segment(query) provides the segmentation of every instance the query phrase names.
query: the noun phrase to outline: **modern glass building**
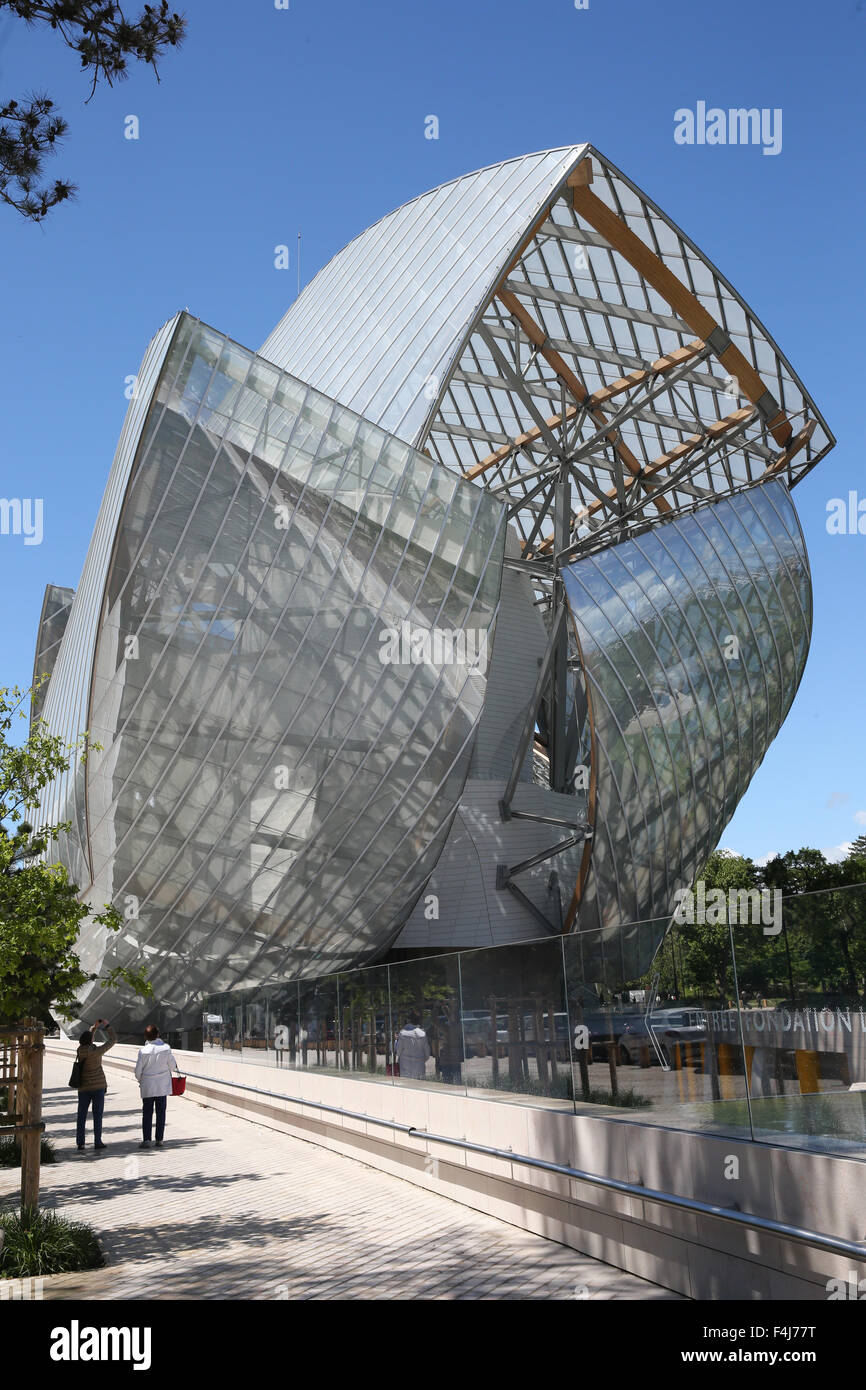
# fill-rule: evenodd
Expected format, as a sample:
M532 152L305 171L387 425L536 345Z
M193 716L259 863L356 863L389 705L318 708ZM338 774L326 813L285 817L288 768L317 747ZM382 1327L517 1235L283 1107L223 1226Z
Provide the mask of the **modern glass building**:
M70 823L55 850L92 904L113 901L125 918L120 935L84 928L82 962L96 975L115 964L147 963L163 1027L195 1027L202 996L311 979L376 962L393 950L421 954L581 933L592 948L581 969L635 977L650 966L676 902L716 844L787 713L804 669L811 629L810 567L790 491L835 442L800 380L748 306L683 232L588 144L517 158L458 179L408 203L353 240L310 283L256 353L182 312L166 324L146 350L77 591L48 586L34 668L51 676L33 713L71 741L86 731L102 748L45 791L44 816ZM118 1014L95 980L84 1007ZM140 1023L141 1007L127 998L121 1025Z

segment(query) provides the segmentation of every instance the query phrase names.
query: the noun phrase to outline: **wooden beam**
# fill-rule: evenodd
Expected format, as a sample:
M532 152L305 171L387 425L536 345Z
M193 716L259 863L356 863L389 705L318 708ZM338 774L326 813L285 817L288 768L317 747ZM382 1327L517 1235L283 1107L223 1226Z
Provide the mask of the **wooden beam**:
M587 404L589 412L600 425L605 424L607 417L599 407L589 405L590 393L557 351L549 346L547 334L512 292L500 287L495 293L505 308L521 327L527 337L552 368L557 376L580 404ZM639 473L642 465L614 429L607 436L621 461L632 475ZM659 499L658 507L659 511L669 511L670 507L663 499Z
M755 405L763 401L762 413L770 410L769 401L773 399L758 372L696 297L626 224L623 220L587 187L574 185L573 190L574 209L598 232L605 237L611 247L625 258L647 283L652 286L695 333L712 346L713 334L728 345L714 350L719 361L737 381L743 394ZM787 445L793 433L789 420L774 400L775 412L767 419L768 427L779 445Z
M817 425L817 420L811 418L798 433L793 436L785 450L772 462L758 480L758 482L773 476L779 472L791 462L795 456L801 452L811 438Z
M590 400L600 405L632 388L641 384L649 378L662 376L671 370L698 356L704 351L706 344L699 338L690 343L669 353L658 359L647 369L637 370L594 392Z
M538 440L541 436L540 428L535 427L516 436L514 440L501 447L476 464L464 475L468 480L472 480L507 460L510 455L524 445ZM564 415L558 414L547 419L546 423L549 428L553 428L577 414L577 407L568 407Z
M586 155L567 178L567 186L571 188L582 187L587 186L592 183L594 171L590 157Z
M689 360L700 355L706 346L700 339L659 358L648 368L636 370L587 396L585 403L587 409L592 412L603 404L629 390L641 385L650 378L660 376ZM511 443L502 446L472 467L464 476L472 480L505 461L510 454L526 444L536 442L540 436L540 429L534 428L516 437ZM578 408L571 406L564 413L549 418L546 422L550 428L574 418Z
M566 363L559 353L548 345L548 335L513 293L501 286L495 293L508 312L520 325L528 339L553 369L556 375L568 388L577 401L582 404L588 399L589 393L585 386Z
M646 485L647 480L660 471L680 462L699 447L708 441L716 441L732 430L740 426L756 413L753 407L744 407L721 419L712 423L703 434L690 436L672 449L654 460L641 470L640 474L624 479L626 490L636 484ZM605 504L600 500L596 500L583 509L580 515L585 516L594 514ZM554 539L552 535L547 537L533 553L537 555L547 553L551 547ZM616 489L610 489L606 494L607 500L614 501L618 495Z

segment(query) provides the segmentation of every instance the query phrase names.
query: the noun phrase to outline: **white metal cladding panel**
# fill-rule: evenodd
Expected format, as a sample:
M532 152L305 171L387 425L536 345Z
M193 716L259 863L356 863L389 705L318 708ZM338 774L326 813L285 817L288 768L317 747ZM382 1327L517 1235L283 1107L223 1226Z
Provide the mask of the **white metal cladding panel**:
M260 348L261 355L409 442L417 439L436 393L474 316L515 249L585 146L572 146L516 158L454 180L404 205L358 236L318 273Z
M122 504L154 390L180 316L176 315L162 327L148 345L137 378L136 393L129 405L78 586L41 712L52 734L61 736L71 744L86 731L91 672L103 593ZM71 822L70 835L62 837L58 847L61 859L82 889L90 882L82 765L74 761L67 772L44 789L41 810L43 823Z
M811 587L807 554L794 507L784 482L774 481L700 508L564 568L565 586L579 636L592 707L598 793L589 887L581 908L580 929L610 928L623 953L623 979L642 974L649 961L628 960L621 925L659 918L661 935L674 909L676 890L689 886L716 845L790 708L805 666L811 630Z

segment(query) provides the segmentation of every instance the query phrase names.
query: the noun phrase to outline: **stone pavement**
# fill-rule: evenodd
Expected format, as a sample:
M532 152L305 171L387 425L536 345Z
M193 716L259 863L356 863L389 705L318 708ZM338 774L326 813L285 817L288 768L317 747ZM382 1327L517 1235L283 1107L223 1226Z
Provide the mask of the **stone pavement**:
M76 1095L67 1088L69 1058L46 1053L44 1115L60 1161L42 1169L43 1202L71 1219L86 1220L96 1229L110 1264L103 1270L46 1278L42 1295L47 1299L416 1299L469 1300L678 1299L678 1295L551 1241L526 1232L328 1150L203 1106L188 1098L170 1100L165 1146L140 1152L140 1105L136 1082L111 1069L104 1127L105 1152L93 1151L90 1125L86 1153L76 1153L74 1130ZM18 1170L0 1170L0 1203L5 1206L17 1196Z

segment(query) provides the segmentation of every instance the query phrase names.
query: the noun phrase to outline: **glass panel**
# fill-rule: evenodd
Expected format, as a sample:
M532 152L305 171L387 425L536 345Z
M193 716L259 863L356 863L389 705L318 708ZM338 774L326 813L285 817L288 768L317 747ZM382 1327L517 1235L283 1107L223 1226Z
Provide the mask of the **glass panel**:
M390 1015L387 966L344 973L339 976L339 1006L340 1068L345 1073L350 1073L355 1079L385 1081L391 1078L393 1071L392 1028Z
M465 1057L461 1022L459 957L456 953L391 965L389 969L396 1080L401 1085L438 1084L462 1088Z
M621 934L597 929L537 942L437 955L272 988L210 996L201 1014L205 1052L220 1048L245 1061L323 1069L391 1085L457 1088L469 1098L516 1101L666 1127L866 1158L866 883L796 894L797 864L755 871L747 887L719 860L678 902L676 919L626 924ZM643 975L623 976L622 959L650 961Z
M301 981L298 990L298 1040L299 1054L297 1065L309 1069L321 1069L336 1072L339 1067L339 1041L337 1023L339 1006L338 991L338 976L332 975L313 981Z
M461 953L463 1020L466 1057L465 1070L467 1094L498 1099L532 1097L536 1102L572 1106L573 1086L569 1039L569 1019L564 986L561 938L547 941Z
M672 927L646 974L625 979L621 971L621 955L601 931L583 933L563 939L574 1062L577 1113L593 1113L596 1106L607 1106L616 1117L670 1127L747 1138L751 1135L742 1055L733 1000L733 970L727 923L717 927L679 925ZM631 925L627 934L633 939L626 958L645 959L667 926L667 919Z
M274 1060L276 1066L297 1067L300 1063L298 1011L298 985L293 982L280 986L276 986L269 994L269 1016L273 1033Z
M793 894L774 887L764 889L745 922L741 911L734 930L741 1002L740 1018L745 1042L755 1137L773 1143L828 1151L860 1158L866 1156L866 1014L864 994L866 967L866 885L859 884L832 891ZM797 870L783 870L776 880L790 887ZM772 883L779 860L766 871Z

